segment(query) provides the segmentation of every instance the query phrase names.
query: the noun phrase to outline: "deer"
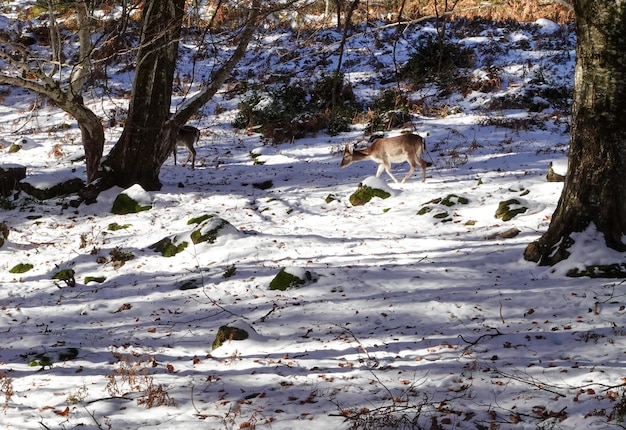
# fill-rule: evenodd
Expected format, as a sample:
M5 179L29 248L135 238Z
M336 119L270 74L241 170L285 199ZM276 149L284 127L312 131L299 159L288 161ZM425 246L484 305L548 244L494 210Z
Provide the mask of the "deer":
M177 147L182 146L186 147L189 153L187 158L183 164L184 166L191 158L192 164L192 170L195 170L195 163L196 151L194 146L198 141L200 137L200 132L197 128L188 125L184 125L178 129L178 132L176 138L176 145L174 145L173 154L174 152L174 163L176 166Z
M426 177L426 167L429 164L422 159L422 155L425 151L425 139L418 135L414 134L402 134L402 135L386 138L380 138L374 141L372 145L366 148L358 150L354 149L354 146L346 145L340 166L343 168L348 166L354 162L369 160L373 161L378 164L376 177L380 177L384 169L395 183L399 182L391 172L391 163L401 163L407 161L410 165L410 169L401 182L403 183L411 176L419 164L422 169L422 182L424 182Z

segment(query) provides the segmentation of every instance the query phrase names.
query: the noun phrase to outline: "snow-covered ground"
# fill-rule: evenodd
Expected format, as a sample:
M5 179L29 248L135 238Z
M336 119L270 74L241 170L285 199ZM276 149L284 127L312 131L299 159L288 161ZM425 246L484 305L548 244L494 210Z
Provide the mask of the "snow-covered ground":
M362 124L334 137L321 133L290 143L265 146L258 135L231 128L238 100L223 92L192 122L202 130L195 171L168 161L161 171L162 190L147 193L153 208L136 214L114 215L109 210L120 189L105 191L95 204L72 207L71 197L38 202L22 193L4 200L0 218L9 228L8 240L0 250L0 425L7 429L229 429L252 428L284 429L401 428L461 429L611 428L626 412L623 400L626 302L620 281L564 277L565 269L607 258L600 239L591 232L584 233L566 267L543 268L522 260L524 247L546 230L563 185L545 181L549 162L562 167L567 157L569 117L550 105L534 113L493 102L521 98L530 88L572 86L574 57L572 30L544 20L536 24L511 27L496 23L456 26L455 41L475 50L478 77L495 69L502 82L495 92L443 95L432 86L409 97L447 116L414 115L413 127L427 136L428 160L434 163L424 184L417 173L405 184L395 184L386 176L371 178L377 168L369 161L338 168L344 144L363 139ZM76 123L47 103L16 90L3 97L0 120L4 149L0 150L0 165L27 165L29 175L84 175L84 165L74 161L82 152ZM329 31L304 41L287 32L258 39L235 76L301 68L339 35ZM391 42L395 29L367 31L351 39L344 68L362 102L378 95L380 77L394 69ZM219 216L236 228L212 244L192 245L173 257L163 257L148 247L167 236L186 234L189 220L204 214ZM362 181L388 189L392 196L353 207L348 199ZM311 274L312 281L284 292L267 288L279 270ZM404 61L421 34L433 31L428 23L408 29L396 47L396 61ZM212 351L212 344L220 326L240 327L250 335L246 340L228 340ZM515 199L528 210L506 222L494 217L500 202ZM109 113L126 102L102 97L96 89L85 97L96 111ZM62 269L75 270L75 287L51 278ZM122 131L117 126L107 130L108 150ZM19 264L32 264L32 269L19 275L8 271ZM301 50L294 62L278 60L282 54ZM9 144L27 140L17 153L8 153ZM394 165L395 176L402 177L408 165ZM193 51L191 42L181 48L183 57ZM520 233L508 239L503 233L514 228ZM254 186L271 180L270 188Z

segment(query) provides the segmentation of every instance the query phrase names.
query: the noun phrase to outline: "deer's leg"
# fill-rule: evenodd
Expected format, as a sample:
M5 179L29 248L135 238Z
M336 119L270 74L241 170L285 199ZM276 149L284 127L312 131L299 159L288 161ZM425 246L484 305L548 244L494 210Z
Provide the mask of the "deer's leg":
M405 183L407 180L413 173L416 169L417 165L416 163L410 163L410 169L403 179L401 183Z
M425 182L426 174L426 170L427 164L420 156L419 160L422 170L422 181L420 182Z
M390 177L395 183L398 183L398 181L392 173L390 168L390 164L381 164L381 166L384 166L384 169Z
M189 152L187 159L186 159L184 164L186 164L191 158L192 162L192 170L195 170L195 163L196 151L193 147L187 147L187 148Z

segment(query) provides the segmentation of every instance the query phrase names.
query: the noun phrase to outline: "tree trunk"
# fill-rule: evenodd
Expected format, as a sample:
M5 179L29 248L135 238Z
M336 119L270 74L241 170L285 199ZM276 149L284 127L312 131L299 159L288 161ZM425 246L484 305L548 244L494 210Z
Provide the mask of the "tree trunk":
M152 0L145 3L142 19L142 33L128 115L121 137L103 163L101 188L116 185L124 187L139 183L145 190L158 190L161 186L158 176L161 167L172 151L173 140L170 136L172 129L166 126L170 113L172 86L178 51L178 44L184 11L185 0Z
M577 27L577 53L569 160L569 165L563 191L547 232L539 239L527 246L524 255L526 259L544 265L552 265L570 256L568 249L573 245L572 233L583 231L592 224L604 235L607 246L621 252L626 251L622 238L626 233L626 180L624 174L626 166L626 122L623 118L626 107L626 52L623 48L626 43L626 17L622 0L576 0L574 4Z

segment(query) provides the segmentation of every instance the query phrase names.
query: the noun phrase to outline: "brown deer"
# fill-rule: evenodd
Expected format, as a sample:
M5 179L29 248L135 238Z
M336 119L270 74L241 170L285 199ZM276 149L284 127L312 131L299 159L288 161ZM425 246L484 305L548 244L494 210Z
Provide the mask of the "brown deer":
M184 166L191 158L192 164L192 170L195 170L195 163L196 151L194 146L198 141L200 137L200 132L196 127L185 125L179 128L176 138L176 144L173 149L174 157L174 163L176 166L177 147L182 146L186 147L189 153L187 158L183 164Z
M390 171L391 163L401 163L407 161L410 165L410 169L402 181L403 184L412 174L419 164L422 169L422 182L425 182L427 163L422 159L422 155L425 151L425 141L421 136L414 134L403 134L398 136L387 138L380 138L374 141L372 145L364 149L356 150L352 146L346 145L341 165L342 168L347 166L354 162L366 160L371 160L378 164L376 176L380 177L384 169L396 184L398 181Z

